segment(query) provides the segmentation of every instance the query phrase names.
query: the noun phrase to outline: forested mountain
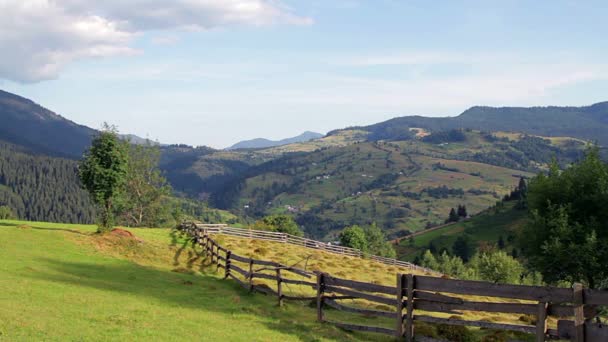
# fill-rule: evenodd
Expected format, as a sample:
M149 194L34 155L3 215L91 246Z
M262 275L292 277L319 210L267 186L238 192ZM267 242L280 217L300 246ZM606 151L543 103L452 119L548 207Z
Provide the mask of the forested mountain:
M443 131L454 129L466 128L487 131L502 131L521 132L535 135L559 137L574 137L591 141L596 141L603 145L608 145L608 102L602 102L590 106L578 107L504 107L499 108L478 106L470 108L458 116L454 117L434 117L412 116L399 117L369 126L352 128L369 132L368 139L373 140L401 140L413 138L415 133L411 128L422 128L432 131ZM337 130L327 134L335 134Z
M323 137L323 134L307 131L295 137L288 138L276 141L260 138L249 140L241 141L226 149L228 150L239 149L245 149L266 148L270 147L286 145L296 143L305 142Z
M78 178L76 162L72 160L25 153L25 149L9 144L0 142L0 205L9 206L18 218L37 221L44 221L74 223L92 223L95 218L95 210L88 193L81 189Z
M26 147L31 150L49 155L73 158L79 158L84 150L89 144L96 131L88 127L77 124L25 98L0 90L0 140Z

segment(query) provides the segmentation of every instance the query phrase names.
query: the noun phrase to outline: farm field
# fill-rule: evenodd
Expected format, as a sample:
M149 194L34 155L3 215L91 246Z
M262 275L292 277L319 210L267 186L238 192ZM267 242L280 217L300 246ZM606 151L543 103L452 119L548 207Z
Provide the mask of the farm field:
M233 282L223 280L213 272L188 267L188 252L179 253L182 240L174 236L166 229L130 229L140 241L113 235L99 236L91 234L96 230L91 226L9 221L0 221L0 340L6 341L155 340L177 341L188 340L221 341L349 341L390 340L382 336L346 332L334 327L316 323L315 311L306 304L290 303L279 309L274 299L257 294L249 294Z

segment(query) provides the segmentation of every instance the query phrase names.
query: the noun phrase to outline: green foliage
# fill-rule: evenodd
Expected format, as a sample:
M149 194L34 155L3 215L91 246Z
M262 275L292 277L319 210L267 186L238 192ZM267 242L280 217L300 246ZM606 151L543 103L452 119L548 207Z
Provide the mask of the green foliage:
M528 203L532 218L530 223L526 226L521 239L522 250L529 259L531 265L542 274L550 282L566 281L571 282L584 282L591 288L603 286L608 278L608 213L608 165L600 160L597 148L589 150L584 160L561 172L555 163L547 174L540 174L529 182L528 189Z
M448 341L471 342L476 341L475 335L466 327L462 326L443 324L437 325L437 332L440 337L448 340ZM462 318L456 315L455 319L460 319Z
M44 221L74 223L92 223L95 219L95 207L86 191L82 189L78 178L77 163L72 160L29 154L23 149L16 146L0 142L0 206L8 206L17 218L33 221Z
M396 258L396 253L391 243L387 241L386 237L383 231L374 223L373 224L364 228L365 235L367 242L368 252L374 255L390 258Z
M480 279L496 283L511 284L520 284L524 271L524 267L514 258L503 251L495 251L493 252L476 254L470 261L470 267L475 270L476 273Z
M124 142L128 155L126 179L122 188L116 200L116 210L121 220L125 225L135 227L156 227L163 226L171 217L173 209L168 198L171 193L171 189L158 167L160 156L160 150L158 146L149 144L132 144Z
M352 248L358 249L366 253L368 249L368 243L364 229L357 225L353 226L347 227L341 232L339 237L341 245Z
M84 187L91 195L93 200L100 208L99 213L100 231L108 230L112 226L114 218L113 206L117 196L120 192L127 178L128 170L128 152L124 143L120 141L115 129L106 124L104 131L100 132L98 136L93 139L91 147L85 153L84 157L79 166L80 178Z
M14 219L14 215L10 207L6 206L0 206L0 220L3 220Z
M452 253L457 256L461 258L464 262L468 262L475 252L475 248L476 248L475 244L472 239L467 233L458 237L454 243L452 247Z
M296 236L302 236L304 235L294 220L292 216L286 215L272 215L264 217L260 220L256 221L253 226L253 229L261 230L265 230L285 233Z
M473 257L466 265L461 258L457 256L450 256L446 251L436 257L428 249L423 255L420 265L460 279L473 280L481 280L496 283L533 285L542 285L542 276L536 272L527 272L521 263L503 251L492 251L477 253Z

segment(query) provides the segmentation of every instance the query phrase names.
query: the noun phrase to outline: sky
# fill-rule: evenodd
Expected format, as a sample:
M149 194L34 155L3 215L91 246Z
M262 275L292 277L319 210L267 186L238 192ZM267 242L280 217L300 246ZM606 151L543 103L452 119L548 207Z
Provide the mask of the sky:
M99 129L104 121L118 126L119 131L169 143L226 147L238 141L259 137L277 139L295 136L307 130L323 133L348 126L370 124L403 115L454 116L475 105L508 106L587 105L608 99L608 1L513 1L307 0L103 0L0 0L0 89L26 97L75 122Z

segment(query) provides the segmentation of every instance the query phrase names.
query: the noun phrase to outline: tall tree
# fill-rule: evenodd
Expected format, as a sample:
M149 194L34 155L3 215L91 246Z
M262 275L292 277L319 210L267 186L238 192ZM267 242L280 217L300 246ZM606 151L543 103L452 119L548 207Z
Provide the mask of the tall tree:
M160 158L160 151L159 147L151 144L132 144L125 142L125 148L128 152L127 174L124 186L117 200L117 211L128 226L140 227L141 226L158 226L162 224L163 219L170 215L170 209L166 199L171 193L171 189L158 167Z
M103 232L108 230L112 227L114 220L114 201L124 185L127 178L128 154L124 143L120 141L115 127L104 124L103 130L93 139L91 147L85 152L84 157L79 166L79 173L81 181L84 187L91 195L93 200L100 208L98 212L99 226L99 232Z
M387 240L385 235L383 231L374 223L373 224L364 228L366 238L368 246L369 253L380 256L393 258L396 257L396 253L391 243Z
M593 147L587 153L585 159L561 172L555 162L547 174L540 174L528 183L528 204L532 217L531 221L524 229L520 243L523 251L533 267L543 274L544 278L552 283L557 281L584 282L590 287L608 287L608 209L608 165L600 159L598 149Z

